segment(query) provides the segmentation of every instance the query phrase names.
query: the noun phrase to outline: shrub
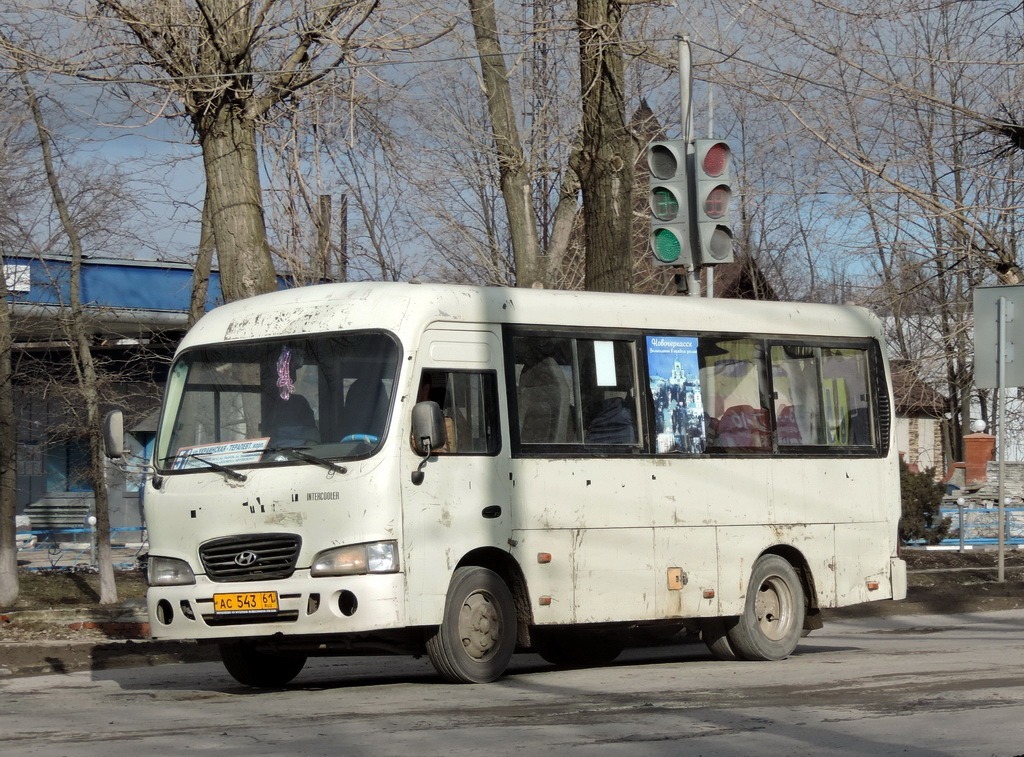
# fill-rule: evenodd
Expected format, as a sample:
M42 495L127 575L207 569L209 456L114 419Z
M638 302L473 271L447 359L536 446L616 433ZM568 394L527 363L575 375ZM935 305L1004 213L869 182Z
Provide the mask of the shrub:
M922 540L928 544L936 544L943 540L949 532L951 524L951 518L940 518L940 507L945 488L934 480L934 469L928 469L923 472L912 472L904 461L900 459L900 479L902 511L899 527L899 538L902 543Z

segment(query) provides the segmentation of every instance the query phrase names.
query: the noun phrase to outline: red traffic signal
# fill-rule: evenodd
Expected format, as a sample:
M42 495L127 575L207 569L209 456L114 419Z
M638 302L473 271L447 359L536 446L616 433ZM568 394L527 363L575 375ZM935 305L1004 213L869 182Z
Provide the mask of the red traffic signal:
M730 209L732 196L731 177L732 152L727 143L719 140L702 139L694 141L695 175L693 185L696 215L696 241L695 256L697 265L712 265L734 261Z

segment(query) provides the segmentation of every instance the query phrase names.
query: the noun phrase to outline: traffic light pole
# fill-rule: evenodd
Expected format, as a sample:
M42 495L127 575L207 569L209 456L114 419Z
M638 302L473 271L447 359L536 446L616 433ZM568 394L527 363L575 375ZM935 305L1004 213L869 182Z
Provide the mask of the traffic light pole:
M688 36L677 37L678 43L680 94L681 126L681 132L685 146L688 155L692 149L692 132L693 124L692 101L692 70L690 41ZM685 268L686 291L690 297L700 297L700 287L698 278L695 271L695 266L691 265ZM681 293L681 276L676 276L676 291ZM688 157L684 163L690 163Z

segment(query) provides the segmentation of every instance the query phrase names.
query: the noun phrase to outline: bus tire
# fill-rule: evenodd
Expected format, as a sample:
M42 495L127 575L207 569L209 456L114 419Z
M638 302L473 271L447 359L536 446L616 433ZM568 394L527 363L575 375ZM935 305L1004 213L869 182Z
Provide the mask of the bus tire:
M728 631L728 640L735 651L742 659L758 661L780 660L789 656L794 650L801 637L804 623L805 603L803 588L796 571L788 561L778 555L768 554L761 557L754 563L748 587L744 611L735 624Z
M437 672L451 683L484 683L494 681L506 671L515 650L517 633L516 611L511 593L505 583L496 573L482 567L469 566L456 569L449 585L442 622L426 640L427 653Z
M221 659L229 674L240 684L257 688L276 688L286 685L294 679L304 667L307 657L300 655L287 655L262 652L246 642L224 642L219 645Z
M701 638L714 658L721 661L736 661L741 659L735 650L728 637L729 630L736 625L738 618L709 618L700 620Z

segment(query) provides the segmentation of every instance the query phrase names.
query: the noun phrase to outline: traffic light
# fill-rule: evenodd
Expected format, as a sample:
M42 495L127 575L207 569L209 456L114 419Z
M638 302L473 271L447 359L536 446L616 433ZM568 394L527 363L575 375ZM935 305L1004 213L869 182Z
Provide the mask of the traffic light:
M648 163L651 175L649 198L651 217L650 245L656 265L693 267L688 217L687 144L681 140L652 142L648 148Z
M694 182L695 216L697 226L695 260L696 265L712 265L734 261L732 224L730 210L732 194L731 177L732 152L725 141L698 138L695 142L694 164Z

